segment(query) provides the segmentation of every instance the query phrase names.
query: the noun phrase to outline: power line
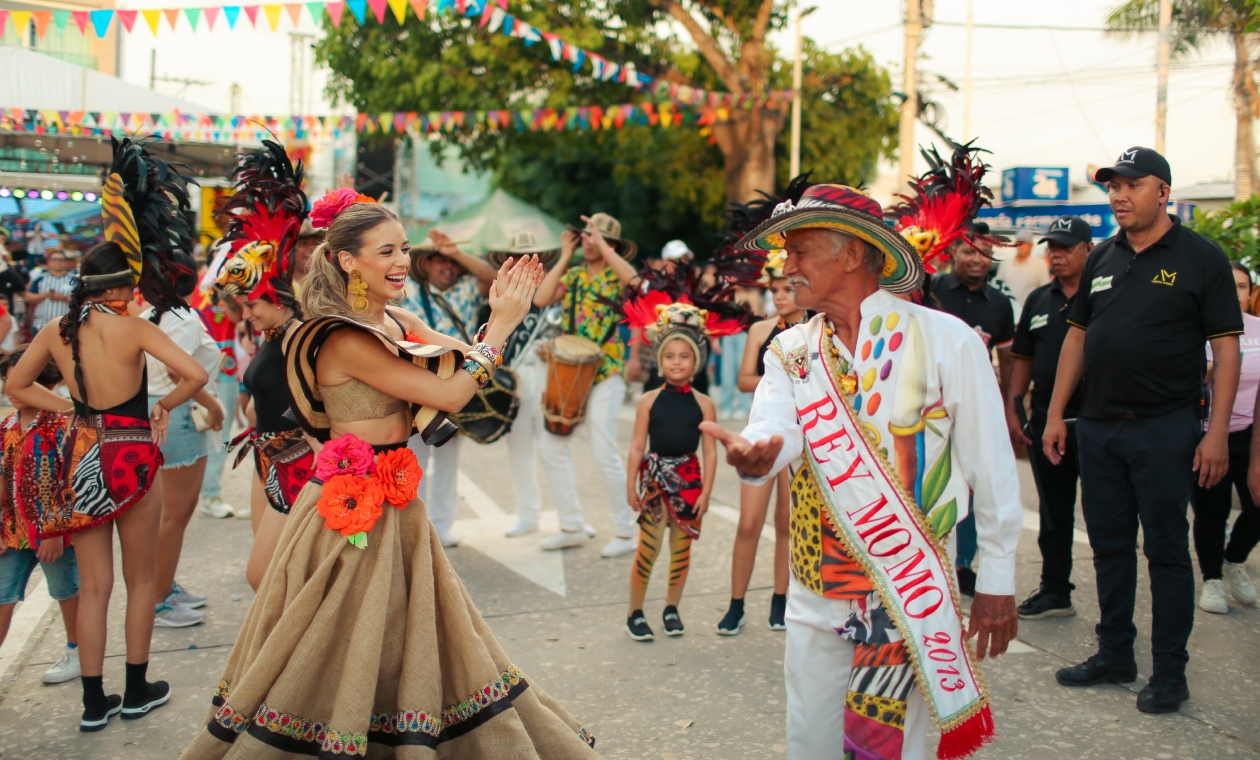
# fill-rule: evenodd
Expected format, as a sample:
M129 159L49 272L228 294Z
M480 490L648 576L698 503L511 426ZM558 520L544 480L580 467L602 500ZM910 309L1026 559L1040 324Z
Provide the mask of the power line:
M827 48L833 48L850 42L884 33L901 27L902 23L899 21L890 25L874 30L868 31L830 42L824 43L820 47Z
M1056 31L1085 32L1105 32L1110 30L1104 27L1045 25L1022 25L1008 24L974 23L972 28L983 29L1014 30L1033 30ZM966 22L954 22L934 20L929 26L958 27L967 27ZM1158 32L1158 26L1149 28L1127 29L1123 32Z

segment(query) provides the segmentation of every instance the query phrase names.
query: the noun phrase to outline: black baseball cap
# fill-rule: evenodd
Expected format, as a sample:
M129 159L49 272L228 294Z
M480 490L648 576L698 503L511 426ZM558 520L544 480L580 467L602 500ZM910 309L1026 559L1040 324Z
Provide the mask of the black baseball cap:
M1046 234L1038 242L1055 242L1067 246L1074 246L1081 242L1090 242L1092 238L1092 228L1087 222L1077 216L1064 216L1055 220L1050 226Z
M1171 186L1171 171L1167 160L1153 149L1135 146L1123 152L1117 160L1115 166L1099 169L1095 174L1095 181L1103 183L1110 181L1115 173L1132 178L1139 178L1147 176L1154 176Z

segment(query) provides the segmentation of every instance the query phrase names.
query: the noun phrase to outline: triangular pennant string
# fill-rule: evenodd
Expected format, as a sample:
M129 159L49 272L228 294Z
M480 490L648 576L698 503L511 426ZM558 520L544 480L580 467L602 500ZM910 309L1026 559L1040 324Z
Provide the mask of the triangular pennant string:
M85 11L71 11L71 16L78 27L82 35L86 35L87 31L87 27L89 20L89 12Z
M141 13L152 33L156 38L158 31L158 27L162 12L158 9L144 9Z
M31 13L31 18L36 30L38 39L43 40L47 30L48 25L51 20L51 11L36 11Z
M293 26L296 27L300 24L300 19L303 7L302 3L289 3L284 6L291 20Z
M326 2L325 7L326 11L332 20L335 27L339 28L342 18L345 5L343 1L339 0L335 2Z
M16 36L20 39L26 34L27 27L30 21L32 11L11 11L10 14Z
M276 4L265 4L262 7L270 28L273 33L277 31L280 19L280 15L283 9L282 5Z
M368 0L368 4L371 8L376 19L379 24L383 24L387 8L387 0Z
M356 20L360 25L364 25L366 17L367 0L347 0L347 6Z
M179 8L166 8L161 10L166 18L171 31L175 30L177 21L179 16Z
M70 18L70 11L66 10L56 10L52 12L54 24L59 33L64 33ZM0 34L3 34L3 29L0 25Z
M120 23L128 33L132 33L136 21L138 16L138 11L134 10L118 10L117 15Z
M405 19L406 10L408 6L407 0L388 0L388 5L396 20L400 25L404 23Z
M184 8L184 13L194 33L197 29L201 15L202 9L199 7Z
M213 32L214 25L220 12L221 8L217 6L206 6L203 10L208 26L209 30Z
M428 0L410 0L410 5L415 15L419 19L424 19L427 11Z
M321 26L325 10L325 5L321 2L308 2L306 7L315 26Z
M113 19L115 11L111 10L95 10L89 12L94 29L98 38L102 39L106 36L109 27Z
M258 5L254 5L250 6L243 6L242 8L250 22L250 23L256 30L257 26L257 18L259 7Z

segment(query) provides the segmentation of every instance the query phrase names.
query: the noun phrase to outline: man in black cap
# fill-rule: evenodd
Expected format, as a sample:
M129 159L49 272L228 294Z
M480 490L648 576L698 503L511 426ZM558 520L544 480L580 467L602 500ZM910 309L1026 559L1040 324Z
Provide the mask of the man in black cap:
M1172 174L1164 157L1149 148L1132 148L1121 155L1115 166L1098 171L1095 178L1108 186L1111 207L1121 231L1097 247L1086 262L1081 291L1069 312L1070 329L1062 347L1043 440L1045 455L1056 464L1066 455L1068 437L1063 418L1078 382L1083 379L1077 428L1084 517L1092 549L1100 607L1099 652L1079 665L1057 671L1058 682L1070 686L1136 680L1133 613L1137 580L1136 537L1141 524L1153 599L1152 637L1153 673L1137 699L1138 710L1149 713L1175 712L1189 695L1185 674L1195 601L1186 512L1193 482L1209 488L1221 480L1228 470L1228 429L1240 370L1239 336L1243 324L1230 265L1219 248L1166 213ZM1205 342L1210 342L1214 355L1213 402L1207 433L1203 433Z
M1069 430L1064 458L1058 465L1052 464L1038 446L1031 445L1044 432L1061 347L1069 329L1067 317L1078 290L1085 262L1093 247L1091 226L1076 216L1064 216L1054 221L1043 238L1054 279L1028 294L1011 348L1012 362L1011 378L1006 391L1007 417L1012 439L1028 444L1039 487L1040 527L1038 541L1043 561L1040 587L1017 608L1022 619L1075 615L1070 595L1074 587L1070 582L1078 469L1075 434ZM1015 397L1027 394L1031 380L1032 385L1031 412L1031 439L1020 426ZM1073 394L1064 413L1067 418L1075 418L1079 407L1078 394Z

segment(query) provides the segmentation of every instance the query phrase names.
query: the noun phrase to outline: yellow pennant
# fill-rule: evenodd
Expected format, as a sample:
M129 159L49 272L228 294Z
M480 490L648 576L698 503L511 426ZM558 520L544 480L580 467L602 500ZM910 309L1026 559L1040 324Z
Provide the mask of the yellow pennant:
M408 4L408 0L388 0L388 4L399 24L404 23L406 11Z
M277 32L282 6L279 4L264 4L262 7L269 23L272 32Z
M158 26L161 16L161 9L147 9L140 11L146 23L151 30L152 34L156 37L158 32Z

